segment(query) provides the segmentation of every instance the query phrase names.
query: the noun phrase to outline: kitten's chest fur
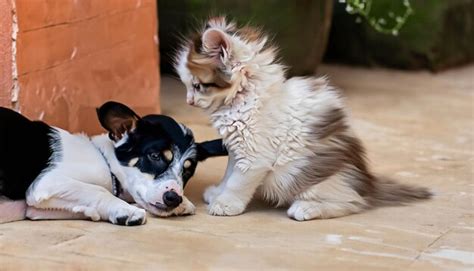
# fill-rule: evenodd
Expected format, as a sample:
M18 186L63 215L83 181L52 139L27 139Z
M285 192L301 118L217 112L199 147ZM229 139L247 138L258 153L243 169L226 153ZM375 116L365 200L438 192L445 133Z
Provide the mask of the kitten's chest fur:
M304 159L308 155L308 151L305 147L311 135L311 126L314 121L313 117L307 115L311 113L311 107L306 105L299 95L292 95L282 85L278 88L269 89L263 97L255 93L244 93L235 99L232 104L222 107L211 115L212 122L223 138L226 146L236 160L236 165L245 172L250 167L263 167L271 169L276 173L280 171L286 172L290 162Z

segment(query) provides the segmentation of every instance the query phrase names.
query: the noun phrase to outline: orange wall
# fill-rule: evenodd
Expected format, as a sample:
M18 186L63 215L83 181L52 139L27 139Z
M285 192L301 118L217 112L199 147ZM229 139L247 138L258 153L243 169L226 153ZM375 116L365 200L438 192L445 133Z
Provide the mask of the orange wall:
M11 2L8 0L0 0L0 106L11 107L11 91L13 82L12 77L12 17L11 10L12 12Z
M114 100L126 103L141 113L158 113L159 77L158 63L156 1L148 0L64 0L58 1L16 0L16 8L19 30L17 38L17 53L16 58L18 71L19 93L18 109L27 116L33 119L41 119L49 123L74 132L83 131L93 134L102 131L96 119L95 108L107 100Z

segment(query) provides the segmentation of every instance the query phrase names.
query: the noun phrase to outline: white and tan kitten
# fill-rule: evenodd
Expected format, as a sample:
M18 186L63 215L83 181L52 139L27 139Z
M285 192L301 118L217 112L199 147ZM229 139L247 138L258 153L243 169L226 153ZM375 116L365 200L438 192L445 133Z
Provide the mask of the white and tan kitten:
M218 186L211 186L204 192L204 199L209 205L209 213L213 215L240 215L244 210L258 189L264 198L278 206L289 206L288 216L300 221L318 218L332 218L359 212L380 204L393 204L428 198L432 195L426 188L413 187L374 177L368 169L362 145L350 127L340 93L329 85L325 78L305 77L285 78L285 67L276 59L276 49L269 44L266 37L259 31L249 27L237 28L235 24L222 17L210 19L201 32L186 42L178 53L175 67L187 90L187 103L204 109L209 113L212 123L223 138L229 153L229 161L224 178Z

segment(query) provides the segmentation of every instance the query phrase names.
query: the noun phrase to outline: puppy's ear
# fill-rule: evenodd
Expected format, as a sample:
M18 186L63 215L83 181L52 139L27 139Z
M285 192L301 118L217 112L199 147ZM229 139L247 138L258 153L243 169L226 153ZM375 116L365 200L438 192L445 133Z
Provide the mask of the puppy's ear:
M222 61L228 58L231 48L231 43L229 38L227 34L221 30L217 29L207 29L202 35L202 39L203 49L207 52L214 56L218 57Z
M198 161L202 161L210 157L220 156L224 156L228 155L228 152L223 143L222 139L216 139L216 140L201 142L203 143L196 143L197 147L197 157Z
M105 103L100 107L96 109L99 120L103 128L109 131L109 136L112 140L116 141L120 140L125 133L127 133L136 126L136 123L140 118L135 112L125 105L117 102L110 101Z

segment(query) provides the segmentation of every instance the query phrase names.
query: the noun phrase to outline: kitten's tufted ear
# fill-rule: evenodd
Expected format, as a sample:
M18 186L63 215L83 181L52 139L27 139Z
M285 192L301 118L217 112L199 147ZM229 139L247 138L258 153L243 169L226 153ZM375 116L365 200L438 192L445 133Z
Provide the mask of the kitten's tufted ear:
M228 57L231 47L231 43L229 38L227 34L221 30L217 29L208 29L203 33L202 38L202 42L204 50L210 53L225 59Z

